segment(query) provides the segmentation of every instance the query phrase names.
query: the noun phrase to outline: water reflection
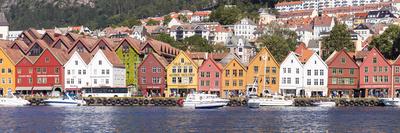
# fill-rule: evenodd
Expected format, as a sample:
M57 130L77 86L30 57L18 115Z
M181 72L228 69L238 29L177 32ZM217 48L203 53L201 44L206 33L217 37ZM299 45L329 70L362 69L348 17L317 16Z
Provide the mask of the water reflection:
M342 107L338 108L296 107L264 107L257 109L251 109L243 107L227 107L219 109L203 110L186 109L178 107L92 107L65 108L45 107L4 108L0 108L0 132L328 132L400 132L398 126L400 123L399 118L400 108L372 107Z

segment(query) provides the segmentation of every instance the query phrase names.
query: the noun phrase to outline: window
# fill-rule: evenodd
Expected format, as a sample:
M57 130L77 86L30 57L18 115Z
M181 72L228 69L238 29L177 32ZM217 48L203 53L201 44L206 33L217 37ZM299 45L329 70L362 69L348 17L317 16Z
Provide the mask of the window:
M96 84L97 84L97 79L94 79L93 83Z
M286 68L283 68L283 73L286 73Z
M215 77L218 78L220 77L219 72L215 72Z
M258 73L258 66L254 66L254 67L253 70L254 68L254 73Z
M86 70L83 70L83 75L86 75Z
M200 77L205 77L205 72L201 72L200 75Z
M375 65L373 68L373 72L377 72L377 67Z
M0 59L0 64L3 64L3 59Z
M37 84L41 84L42 82L42 78L37 78Z
M377 58L375 57L374 56L373 61L374 64L377 63Z
M338 73L341 74L343 74L343 69L341 67L339 70L338 68Z
M106 71L106 74L110 74L110 70L108 68Z
M324 70L322 68L320 71L320 75L323 76L324 74Z
M276 67L272 67L272 73L276 73Z
M22 70L21 68L18 68L17 71L18 74L21 74Z
M33 68L29 68L29 74L32 74L33 70Z
M337 84L337 78L332 78L332 84Z
M299 84L299 78L295 78L295 84Z
M287 80L287 84L291 84L291 77L288 77Z
M350 68L349 73L352 75L354 75L354 68Z
M225 72L225 76L228 77L230 74L230 70L226 70Z
M395 76L395 83L400 83L400 77L399 76Z
M267 73L271 72L270 71L270 67L265 67L266 74Z
M336 68L332 68L332 74L334 74L335 76L336 72Z
M386 65L384 68L384 72L388 72L388 67Z
M239 70L239 77L243 77L243 70Z
M182 83L182 77L177 77L177 81L178 83Z
M17 78L17 83L21 83L22 79L21 78Z
M2 78L2 84L6 84L5 78Z
M311 79L307 79L307 85L311 85Z
M8 68L8 74L12 74L12 72L11 68Z
M243 86L243 80L239 80L239 86Z
M320 79L320 85L324 85L324 79Z
M347 63L346 62L345 58L341 58L341 63L343 64Z
M45 57L45 62L48 63L49 63L50 60L49 57Z
M364 72L367 73L368 73L368 67L364 67Z
M36 68L36 72L39 73L41 73L41 68Z
M225 86L229 86L229 80L225 80Z
M103 75L105 74L105 70L103 68L101 71L102 76Z
M58 74L59 72L59 68L55 68L54 70L55 74Z
M382 68L383 67L379 66L379 72L382 72Z
M314 75L318 76L316 75L318 75L318 70L314 70Z
M237 77L237 70L236 69L232 70L233 72L233 76L236 77Z
M172 77L172 83L176 83L176 77Z
M318 85L318 79L314 79L314 85Z
M181 58L180 61L182 63L184 63L184 58Z
M272 77L272 81L271 82L272 84L276 84L276 77Z
M82 84L82 82L80 78L78 78L78 84Z
M81 75L82 74L82 70L78 70L78 75Z
M206 86L210 86L210 81L208 79L206 82Z
M102 65L102 61L100 59L98 62L99 65Z
M71 82L69 78L66 79L66 84L71 84Z
M160 73L161 73L161 68L159 67L157 67L157 72Z
M32 84L33 83L33 79L31 78L29 78L29 84Z
M399 66L395 66L395 72L398 73L400 72L400 67Z
M286 84L286 78L284 76L282 79L282 84Z
M45 75L47 73L47 69L46 68L42 68L42 71Z
M296 74L299 74L299 68L296 68Z
M210 72L206 72L206 77L210 77Z
M75 65L78 65L78 61L76 59L75 61Z
M5 69L3 67L1 71L3 72L0 72L4 74L5 73Z
M388 76L384 76L384 82L388 82Z
M193 73L193 67L191 66L189 66L188 72L191 73Z
M310 76L311 76L311 70L307 70L307 75Z
M144 67L141 67L141 72L144 73L146 72L146 67L142 66ZM175 65L172 70L173 74L174 73L176 72Z
M47 78L43 78L42 80L43 84L46 84L47 82Z
M287 68L287 71L290 75L291 71L291 68Z
M200 85L200 86L204 86L204 80L201 80Z
M183 72L182 71L181 66L178 66L177 71L179 73Z
M214 86L217 87L219 86L219 81L217 80L215 81L214 82Z
M55 77L54 80L56 84L59 84L59 78L57 77ZM80 80L79 78L78 82Z

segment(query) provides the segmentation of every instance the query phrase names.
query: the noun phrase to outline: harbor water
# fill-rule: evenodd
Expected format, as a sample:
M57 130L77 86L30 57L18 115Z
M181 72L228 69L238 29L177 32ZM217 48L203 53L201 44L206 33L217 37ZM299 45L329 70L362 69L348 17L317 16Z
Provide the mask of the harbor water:
M66 108L42 106L34 106L32 107L4 107L0 108L0 132L11 132L40 133L47 132L51 133L60 132L150 132L254 132L360 132L364 133L369 132L400 132L400 108L390 107L342 107L330 108L308 107L264 107L256 109L251 109L244 107L226 107L218 109L201 110L197 110L178 107L168 107L140 106L136 107L112 106L94 106L72 107Z

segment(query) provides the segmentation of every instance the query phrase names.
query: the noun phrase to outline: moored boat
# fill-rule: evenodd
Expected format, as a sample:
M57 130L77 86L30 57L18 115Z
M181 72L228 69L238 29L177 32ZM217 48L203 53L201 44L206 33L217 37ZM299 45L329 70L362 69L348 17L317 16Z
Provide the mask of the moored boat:
M25 106L30 104L30 102L22 98L17 97L19 98L15 97L17 96L12 95L11 97L4 97L0 98L0 106Z
M335 107L336 106L336 102L328 101L320 101L316 102L313 102L312 105L320 107Z
M43 101L46 105L53 106L61 106L59 107L66 106L79 106L84 105L87 103L83 100L81 100L74 98L72 98L72 97L68 95L70 94L65 94L63 97L57 98L48 99Z
M276 95L272 95L268 97L251 97L248 102L248 106L250 107L265 106L289 106L293 105L293 100L289 99L285 99L285 97L283 96ZM258 104L260 105L257 105Z
M395 106L400 107L400 98L382 98L380 99L385 106Z
M183 102L183 107L187 107L204 108L216 108L225 106L228 104L229 100L220 98L217 95L213 94L188 94L184 101Z

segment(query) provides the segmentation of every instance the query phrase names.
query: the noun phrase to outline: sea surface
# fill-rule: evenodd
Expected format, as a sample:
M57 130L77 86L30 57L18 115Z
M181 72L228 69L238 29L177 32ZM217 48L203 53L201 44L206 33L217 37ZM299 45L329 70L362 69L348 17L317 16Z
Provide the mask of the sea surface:
M390 107L341 107L331 108L309 107L264 107L257 109L251 109L244 107L226 107L218 109L212 109L196 110L187 108L175 107L157 107L149 106L145 107L103 106L65 107L34 106L32 107L0 107L0 133L9 132L32 133L53 133L66 132L70 133L89 132L121 132L144 133L167 132L211 132L215 133L228 132L299 132L357 132L364 133L387 132L400 133L400 108Z

